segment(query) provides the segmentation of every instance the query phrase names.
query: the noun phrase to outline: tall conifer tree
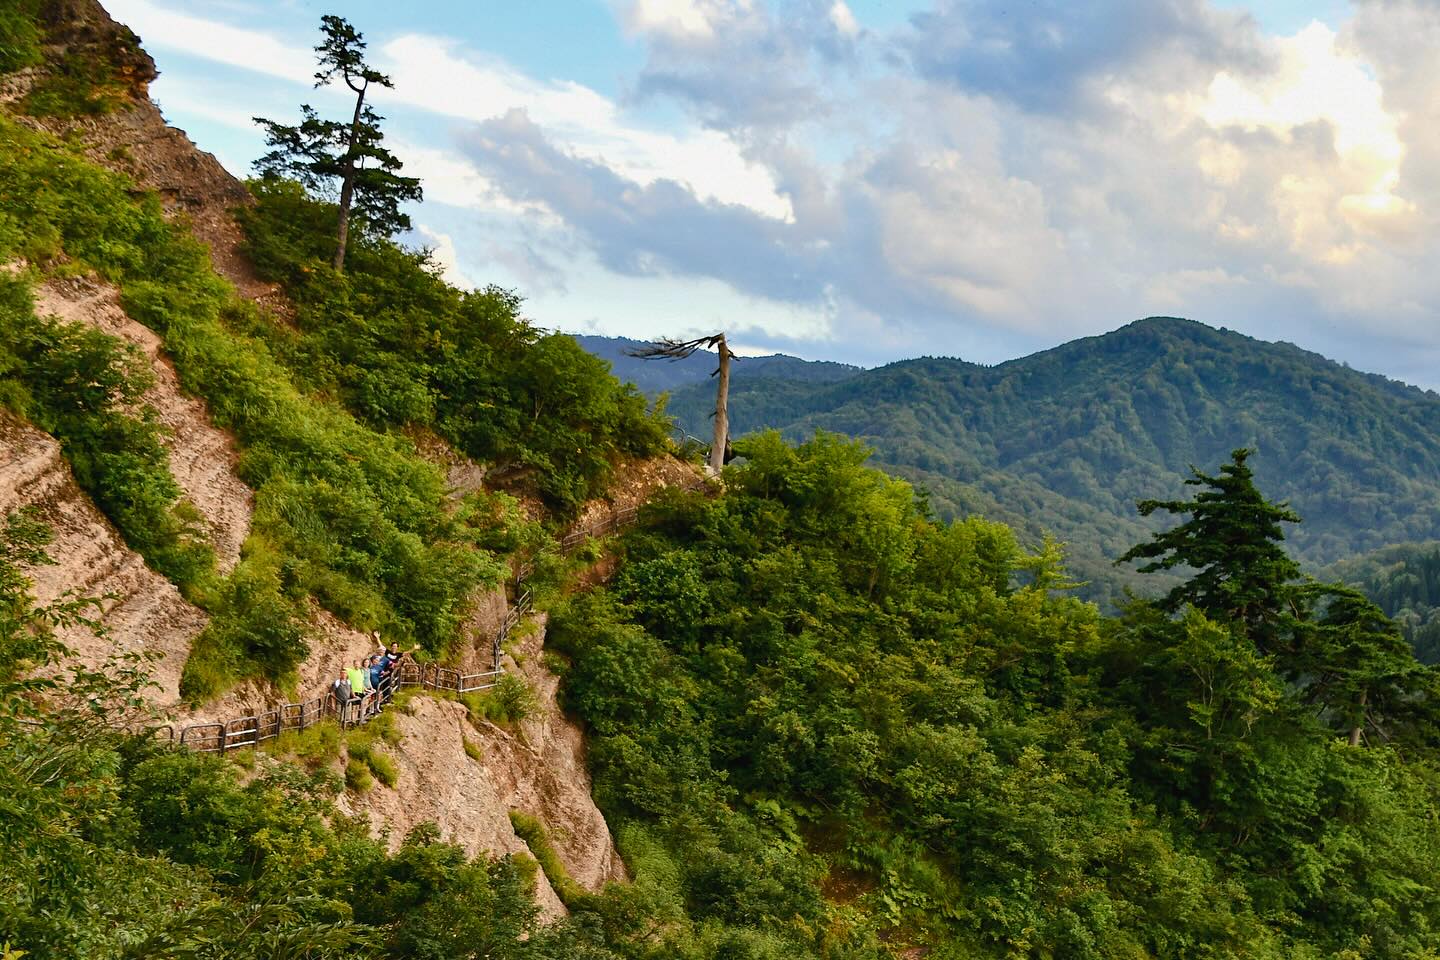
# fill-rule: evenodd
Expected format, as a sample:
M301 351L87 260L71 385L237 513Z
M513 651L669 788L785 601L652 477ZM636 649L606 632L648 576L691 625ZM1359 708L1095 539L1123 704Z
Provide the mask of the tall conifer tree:
M1268 502L1253 483L1253 474L1246 462L1251 450L1234 449L1231 461L1221 466L1217 475L1207 475L1194 468L1186 484L1203 488L1192 500L1145 500L1138 503L1139 512L1146 517L1158 510L1189 517L1186 521L1127 551L1116 563L1147 560L1139 569L1145 573L1185 566L1196 571L1194 576L1172 589L1161 602L1162 608L1174 612L1188 603L1212 617L1236 624L1264 651L1273 647L1279 620L1293 611L1291 586L1302 577L1298 565L1282 550L1282 523L1298 523L1301 519L1285 505Z
M347 123L322 119L309 104L302 105L302 122L295 127L258 117L253 119L265 129L267 146L272 149L253 164L260 175L293 178L318 195L336 197L339 206L334 267L343 272L353 215L357 214L366 230L384 237L411 228L410 218L400 210L400 203L423 198L419 180L399 174L404 165L383 144L382 119L365 101L370 86L393 87L391 79L366 63L364 36L341 16L322 16L322 42L315 47L319 68L315 75L315 87L327 86L338 76L356 96L352 119Z

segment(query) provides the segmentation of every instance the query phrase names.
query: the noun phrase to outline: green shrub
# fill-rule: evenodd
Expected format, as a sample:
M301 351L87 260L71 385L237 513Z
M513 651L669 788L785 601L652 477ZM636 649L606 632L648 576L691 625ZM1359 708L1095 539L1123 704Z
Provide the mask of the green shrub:
M538 819L519 810L512 809L509 813L509 819L516 834L524 841L561 901L572 908L580 904L587 896L587 892L571 878L558 853L551 842L544 826Z
M357 793L366 793L374 787L374 779L370 767L363 760L352 757L347 762L345 770L345 782L347 789Z
M301 731L293 730L284 732L278 737L266 743L262 748L272 756L296 759L309 770L314 771L327 767L339 757L342 740L340 726L333 720L322 720Z
M0 75L9 73L42 63L41 34L35 18L40 0L10 0L4 6L0 6Z
M373 748L365 758L365 763L377 779L387 787L394 788L398 780L399 773L394 761L391 757Z
M567 512L604 490L614 458L655 453L668 447L668 425L661 411L647 412L645 399L632 387L615 381L604 362L585 352L570 336L544 335L520 316L521 300L515 293L493 287L465 294L445 284L429 256L375 240L353 245L343 276L329 266L335 216L333 206L310 199L297 184L266 179L251 184L258 203L242 215L250 254L263 276L283 283L297 307L297 330L248 328L266 338L300 381L310 389L335 393L362 418L381 427L429 427L473 458L489 462L538 491L551 506Z
M503 727L508 727L534 716L539 707L537 698L524 679L512 673L505 673L500 676L495 686L485 691L463 694L460 699L472 719L489 721Z

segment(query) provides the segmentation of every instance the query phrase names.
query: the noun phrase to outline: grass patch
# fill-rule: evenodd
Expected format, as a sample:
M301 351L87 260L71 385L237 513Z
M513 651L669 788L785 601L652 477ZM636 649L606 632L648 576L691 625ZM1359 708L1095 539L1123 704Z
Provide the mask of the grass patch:
M271 755L296 760L312 772L328 766L339 757L342 739L339 725L333 720L323 720L301 731L286 731L274 740L268 742L261 748Z
M394 717L388 708L363 726L352 729L345 736L347 754L349 762L362 764L373 777L389 788L394 788L398 780L399 773L393 758L384 751L382 744L392 746L398 744L403 735L395 725Z
M460 700L465 706L472 720L486 720L499 726L508 728L535 715L539 709L538 699L525 681L514 674L506 673L501 676L495 686L485 691L461 695Z
M568 907L575 906L588 896L587 892L572 879L551 842L544 826L537 818L518 810L510 810L509 817L513 828L518 836L523 839L562 902Z
M365 793L373 788L375 780L368 765L352 757L346 764L345 773L346 788L356 793Z
M476 762L484 762L485 757L482 749L478 744L466 737L462 737L463 747L466 755Z

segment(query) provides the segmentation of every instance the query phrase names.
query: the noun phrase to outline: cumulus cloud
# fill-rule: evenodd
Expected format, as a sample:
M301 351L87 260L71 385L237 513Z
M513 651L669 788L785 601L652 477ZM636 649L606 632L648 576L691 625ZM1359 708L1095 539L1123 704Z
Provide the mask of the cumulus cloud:
M541 79L457 40L410 34L381 38L374 48L398 83L387 104L444 118L446 142L407 135L403 153L434 199L482 218L474 234L445 227L468 274L478 277L488 261L545 286L547 305L584 324L589 316L560 306L559 291L616 307L631 301L676 326L676 302L701 314L711 302L756 345L875 361L915 352L953 352L989 361L1163 311L1300 343L1433 385L1428 365L1440 352L1440 275L1429 266L1440 251L1440 82L1431 66L1440 37L1440 5L1422 0L1358 0L1351 19L1269 36L1249 14L1201 0L1084 3L939 0L898 28L875 30L844 0L612 0L621 26L642 49L643 63L614 98L565 79ZM217 60L304 81L309 52L253 31L246 37L145 0L114 0L117 10L139 13L145 38L192 49L195 35ZM680 107L685 118L659 125L636 119L652 106Z
M442 277L453 286L463 289L472 289L477 286L460 267L454 241L451 235L434 230L423 224L417 224L416 231L425 238L426 244L430 251L432 261L440 268Z

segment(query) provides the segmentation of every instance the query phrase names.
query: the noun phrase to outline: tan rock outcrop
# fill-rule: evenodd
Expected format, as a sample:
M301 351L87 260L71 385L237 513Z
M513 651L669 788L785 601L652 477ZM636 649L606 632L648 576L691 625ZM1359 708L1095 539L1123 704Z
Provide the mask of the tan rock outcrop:
M192 638L207 624L207 615L183 599L175 585L148 568L77 485L56 439L8 415L0 415L0 517L24 507L35 507L56 537L46 550L56 563L26 570L35 582L31 592L42 605L66 596L103 598L97 617L107 631L101 637L81 625L60 629L58 638L73 650L80 662L92 667L102 665L111 654L150 652L162 655L152 675L159 687L152 695L157 704L168 709L179 701L179 680Z
M36 312L90 325L136 346L149 361L156 381L143 400L157 411L160 422L169 429L163 441L169 454L171 472L186 498L198 509L214 546L220 571L227 572L239 561L242 544L248 535L253 511L253 493L235 474L237 455L230 436L213 425L204 402L185 393L156 333L131 318L123 311L116 288L101 281L81 278L49 279L35 289Z
M627 880L627 872L615 848L606 821L591 797L590 780L585 764L583 733L561 712L556 697L558 679L542 666L543 622L516 643L517 662L506 664L529 684L539 704L536 714L508 731L487 722L472 723L462 704L421 695L410 700L409 713L399 712L394 720L402 737L393 752L400 775L394 790L378 786L362 796L348 796L344 802L353 813L367 818L377 830L389 830L391 845L398 845L413 826L429 820L439 824L443 836L471 851L502 855L528 849L509 824L508 812L516 808L541 820L570 876L588 890L597 891L608 882ZM540 891L541 905L552 915L563 910L547 882ZM467 740L479 749L482 759L473 759L464 748Z

